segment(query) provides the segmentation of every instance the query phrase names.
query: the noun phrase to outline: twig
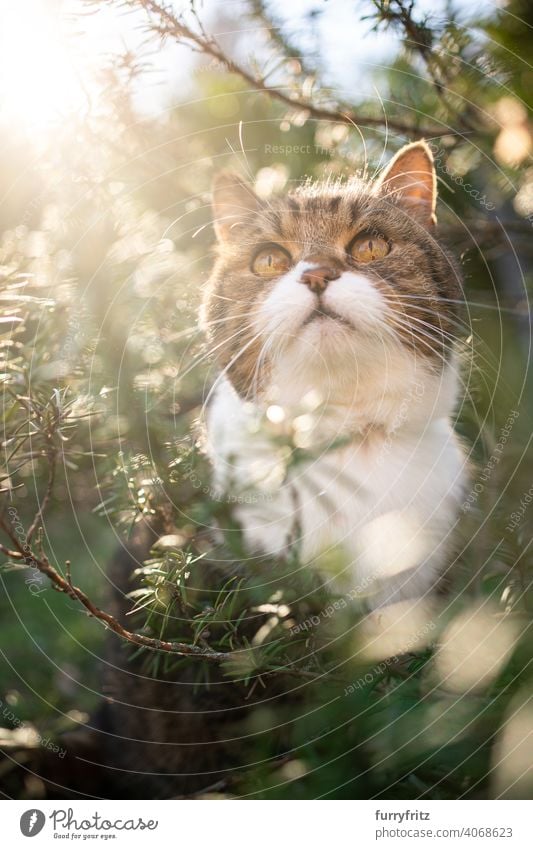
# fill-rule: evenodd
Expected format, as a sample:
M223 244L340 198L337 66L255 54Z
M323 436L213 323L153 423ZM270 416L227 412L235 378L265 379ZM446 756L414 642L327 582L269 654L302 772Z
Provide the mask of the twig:
M150 24L150 29L164 38L169 37L180 43L186 43L192 48L216 61L230 73L238 75L254 90L266 94L294 110L307 113L315 119L344 124L366 124L372 126L388 126L388 128L415 138L426 137L461 136L460 132L437 126L416 127L399 120L382 116L360 116L352 108L338 109L319 106L305 99L295 97L285 92L281 86L268 86L263 78L256 76L241 64L227 55L212 36L207 36L202 30L199 34L193 30L169 8L154 0L127 0L120 4L133 8L142 8L149 14L157 17L159 22Z
M12 552L0 543L0 549L15 559L23 559L48 577L57 591L64 593L74 600L80 602L89 615L103 622L106 627L128 642L151 650L165 652L183 656L192 656L218 663L235 657L238 652L221 652L186 643L157 639L128 630L111 614L95 605L83 591L72 583L70 561L66 561L65 578L52 565L44 552L39 555L26 544L24 548L3 517L0 517L0 527L9 538L17 550ZM317 678L322 676L291 666L285 667L280 666L265 670L265 674L281 673L304 678Z
M0 543L0 551L4 554L11 559L23 559L23 555L16 551L11 550L4 545Z
M83 591L61 575L51 564L45 554L39 555L29 548L24 549L3 518L0 518L0 527L9 538L19 553L14 554L19 559L24 559L50 579L55 589L64 593L74 600L80 602L90 615L101 621L112 631L129 642L149 649L168 652L181 655L192 655L202 657L208 660L217 662L229 659L234 653L220 652L202 649L185 643L161 640L133 632L123 627L115 617L95 605Z
M56 464L57 452L55 447L48 452L49 467L49 471L46 490L45 494L38 510L36 513L27 533L27 542L30 542L39 524L42 520L45 511L51 498L55 479Z
M391 0L385 4L382 0L373 0L376 9L380 15L383 22L387 24L398 24L403 30L405 34L405 40L418 54L424 63L432 85L447 112L454 114L455 118L465 131L471 132L475 127L465 110L459 111L450 104L446 95L446 85L438 75L445 76L445 67L439 57L436 56L432 48L432 31L422 22L415 21L413 15L414 1L410 0L406 3L402 0ZM396 10L392 8L396 5Z

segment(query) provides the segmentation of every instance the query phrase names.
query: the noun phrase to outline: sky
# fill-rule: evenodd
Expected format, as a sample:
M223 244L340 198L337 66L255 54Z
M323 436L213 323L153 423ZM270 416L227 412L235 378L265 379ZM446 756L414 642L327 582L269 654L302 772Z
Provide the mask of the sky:
M27 126L29 132L42 132L60 116L68 116L70 110L85 106L94 93L91 82L94 69L102 66L113 52L127 48L137 51L145 37L143 12L123 13L112 3L102 4L100 12L89 14L90 7L81 0L0 0L0 117L7 123L14 120ZM360 22L361 9L369 8L368 0L290 0L269 0L269 7L296 44L321 60L326 80L334 89L346 84L367 95L372 72L393 56L397 40L390 32L371 33L371 24ZM192 91L192 71L198 59L186 48L170 44L162 49L154 45L149 57L154 71L141 79L137 94L137 104L142 113L157 114ZM235 34L248 30L237 46L243 60L263 49L261 36L243 13L243 0L199 0L197 7L207 30L212 31L220 38L235 42ZM466 18L501 4L491 0L457 0L456 5ZM445 16L446 0L417 0L417 10L440 16ZM323 10L314 29L309 22L309 13L318 8ZM190 0L173 0L176 8L187 8Z

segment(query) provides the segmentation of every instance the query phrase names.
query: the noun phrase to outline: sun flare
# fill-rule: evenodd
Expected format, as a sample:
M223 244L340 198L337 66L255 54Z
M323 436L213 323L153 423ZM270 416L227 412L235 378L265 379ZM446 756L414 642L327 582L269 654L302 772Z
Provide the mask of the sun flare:
M45 132L48 128L88 109L96 94L94 71L101 46L98 42L98 31L91 26L92 16L82 38L74 38L68 3L54 4L41 0L25 0L24 4L0 0L2 16L2 30L0 36L0 97L4 121L15 123L35 132Z

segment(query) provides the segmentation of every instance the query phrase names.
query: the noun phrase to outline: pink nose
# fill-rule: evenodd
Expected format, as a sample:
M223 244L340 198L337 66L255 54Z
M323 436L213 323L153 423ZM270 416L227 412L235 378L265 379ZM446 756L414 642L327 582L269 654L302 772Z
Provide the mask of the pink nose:
M314 293L318 295L325 291L329 282L340 277L340 272L333 268L328 266L321 266L304 271L300 278L300 282L306 285Z

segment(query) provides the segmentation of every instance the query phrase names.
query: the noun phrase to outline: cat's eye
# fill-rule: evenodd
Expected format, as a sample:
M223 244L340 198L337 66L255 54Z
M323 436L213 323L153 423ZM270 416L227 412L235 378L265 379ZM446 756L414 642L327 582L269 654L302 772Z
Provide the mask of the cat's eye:
M269 245L258 252L255 257L252 263L252 271L259 276L263 278L269 278L281 275L288 271L291 265L291 257L285 249L276 245Z
M348 250L351 256L356 262L365 263L369 263L385 257L389 253L391 248L390 243L384 236L367 233L358 235L349 245Z

